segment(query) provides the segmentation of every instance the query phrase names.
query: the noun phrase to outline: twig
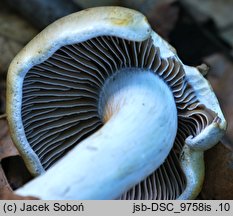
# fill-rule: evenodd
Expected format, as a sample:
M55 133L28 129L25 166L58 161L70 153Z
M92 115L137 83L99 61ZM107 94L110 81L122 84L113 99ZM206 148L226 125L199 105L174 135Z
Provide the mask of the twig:
M0 119L5 119L7 116L7 114L5 113L0 115Z

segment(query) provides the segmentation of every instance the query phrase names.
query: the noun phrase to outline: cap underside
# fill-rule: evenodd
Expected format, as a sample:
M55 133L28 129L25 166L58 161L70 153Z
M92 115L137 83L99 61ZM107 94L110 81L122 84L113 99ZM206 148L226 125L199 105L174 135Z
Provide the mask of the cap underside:
M182 64L174 58L170 58L164 59L160 57L159 49L153 44L153 40L150 38L141 42L131 41L117 37L107 36L100 36L81 43L64 46L58 50L48 59L42 63L35 66L30 69L25 76L23 84L23 94L21 114L26 138L30 146L37 156L42 165L45 170L49 169L53 164L67 153L71 149L81 141L101 127L103 123L98 110L100 92L106 80L112 75L118 71L125 68L140 68L147 69L161 77L167 84L173 93L177 107L178 115L178 130L174 145L165 162L153 173L140 183L122 195L119 199L176 199L184 191L186 184L186 178L181 169L179 158L186 138L191 135L195 136L213 121L216 115L199 102L193 90L186 79Z

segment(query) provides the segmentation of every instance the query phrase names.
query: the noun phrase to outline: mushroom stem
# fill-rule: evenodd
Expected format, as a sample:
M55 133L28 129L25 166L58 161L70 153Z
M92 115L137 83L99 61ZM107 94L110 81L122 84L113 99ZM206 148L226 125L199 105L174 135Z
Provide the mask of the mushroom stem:
M172 93L168 86L155 74L150 71L139 69L127 69L110 77L106 82L100 93L99 113L105 123L103 127L94 134L82 141L45 173L31 181L15 192L20 195L29 195L44 199L116 199L126 191L149 175L164 162L173 145L177 130L177 111Z

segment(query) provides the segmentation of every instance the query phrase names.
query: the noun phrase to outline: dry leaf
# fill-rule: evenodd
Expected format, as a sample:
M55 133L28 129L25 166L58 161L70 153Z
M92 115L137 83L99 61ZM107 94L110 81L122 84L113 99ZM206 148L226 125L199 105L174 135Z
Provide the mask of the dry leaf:
M169 35L174 28L179 16L179 9L178 5L174 4L175 0L168 0L164 2L163 1L159 4L154 4L151 8L147 13L147 17L153 29L155 29L157 33L167 40L169 40Z
M210 69L209 73L208 74L208 79L210 82L219 100L222 109L228 124L227 129L227 137L230 141L222 143L228 146L228 147L233 149L233 120L232 122L233 116L233 93L232 95L233 89L233 72L232 74L233 68L233 63L228 60L224 55L220 54L214 54L204 59L205 62L209 65Z
M1 160L7 157L14 156L20 155L19 154L10 137L9 134L7 122L6 120L0 120L0 161L3 161Z
M8 190L5 188L1 191L0 192L0 200L38 200L38 198L29 196L21 196L17 195L13 192Z
M218 144L213 148L205 152L205 162L206 168L205 179L201 195L203 199L208 199L229 200L233 199L233 192L232 194L233 188L233 152L220 143L221 144Z
M16 189L20 187L27 182L32 179L32 177L27 170L22 159L19 155L19 153L13 143L10 137L7 122L6 120L0 120L0 194L3 192L10 191Z
M0 166L0 195L4 192L9 191L7 192L11 192L12 190L7 180L4 172L1 166L1 163Z
M18 152L14 146L10 138L8 133L8 129L7 125L6 120L0 120L0 163L1 161L0 168L0 194L4 191L11 191L11 188L9 184L4 171L2 167L2 159L6 158L6 157L18 155Z
M2 6L2 1L0 4L0 76L5 78L6 72L10 63L14 57L26 43L30 40L36 35L37 31L32 27L25 21L20 17L16 15L12 14L12 12L7 10Z

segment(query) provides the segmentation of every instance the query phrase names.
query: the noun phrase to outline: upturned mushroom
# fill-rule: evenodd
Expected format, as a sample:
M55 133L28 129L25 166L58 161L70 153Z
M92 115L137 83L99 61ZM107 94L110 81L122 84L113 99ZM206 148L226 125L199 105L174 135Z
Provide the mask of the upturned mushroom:
M226 128L226 122L213 91L208 82L197 69L183 64L172 47L152 30L145 17L140 13L133 10L119 7L99 7L85 10L65 17L53 23L36 36L14 59L9 68L7 84L7 115L13 139L31 173L37 177L16 191L17 194L37 197L41 199L191 199L196 197L201 189L204 173L203 152L218 142Z

